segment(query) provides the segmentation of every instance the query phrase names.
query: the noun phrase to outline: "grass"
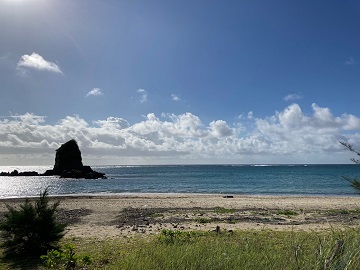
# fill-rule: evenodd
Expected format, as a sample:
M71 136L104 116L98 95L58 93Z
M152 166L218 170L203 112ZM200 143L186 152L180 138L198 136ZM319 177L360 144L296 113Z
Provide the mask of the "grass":
M229 213L233 213L237 210L235 209L229 209L222 207L216 207L214 210L215 213L222 214Z
M237 222L237 220L235 219L229 219L227 222L230 224L236 224Z
M251 214L256 215L267 216L271 214L269 211L251 211Z
M148 216L149 217L155 218L158 217L162 217L165 215L162 213L149 213Z
M80 256L88 253L93 259L89 269L207 269L320 269L360 269L360 229L346 229L321 232L254 230L229 233L222 231L218 234L214 232L190 232L163 230L160 236L153 236L129 238L120 238L103 240L89 239L67 239L61 244L69 243L76 246L75 252ZM17 269L3 263L0 269ZM39 269L45 269L42 265Z
M213 220L210 218L200 217L202 218L196 218L195 221L202 224L207 223L211 223Z
M360 214L360 209L358 208L356 209L350 209L352 210L344 209L332 209L326 210L326 213L329 215L336 215L341 214L345 215L352 214Z
M279 210L275 213L278 215L282 215L289 216L299 215L299 213L295 211L291 210Z

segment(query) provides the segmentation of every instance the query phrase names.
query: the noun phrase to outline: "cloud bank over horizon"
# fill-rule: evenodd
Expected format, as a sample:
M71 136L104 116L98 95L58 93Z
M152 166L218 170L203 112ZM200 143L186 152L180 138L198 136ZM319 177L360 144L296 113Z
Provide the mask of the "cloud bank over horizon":
M360 118L350 114L343 114L339 116L334 116L329 108L321 107L316 104L312 104L312 113L306 115L298 104L294 103L281 111L277 111L271 116L263 118L255 118L239 119L233 123L228 123L223 120L215 120L206 124L197 116L191 113L175 114L163 114L159 116L152 113L147 114L142 121L132 124L120 117L111 116L105 119L89 122L77 115L64 117L55 124L46 123L46 116L38 116L31 113L20 115L11 115L0 120L0 162L4 165L30 165L53 164L54 151L63 143L71 139L77 140L81 150L85 163L92 165L120 164L191 164L236 163L242 164L257 163L349 163L349 154L338 142L345 141L356 146L360 145Z

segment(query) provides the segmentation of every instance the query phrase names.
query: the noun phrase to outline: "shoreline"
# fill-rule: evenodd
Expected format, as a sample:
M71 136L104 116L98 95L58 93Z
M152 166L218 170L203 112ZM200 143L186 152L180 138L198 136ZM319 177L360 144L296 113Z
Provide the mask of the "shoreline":
M129 192L117 193L101 192L99 193L83 193L61 194L49 194L49 198L88 198L95 197L99 198L124 197L142 197L165 196L182 197L195 196L222 197L226 196L241 197L259 197L270 198L274 197L279 198L351 198L360 198L360 194L346 195L341 194L337 195L323 194L285 194L281 195L277 194L253 194L245 193L241 194L237 193L195 193L173 192L170 193L166 192L156 192L152 193L146 192ZM23 200L27 198L31 199L35 199L39 197L39 194L35 195L27 196L18 196L0 197L0 202L10 200Z
M68 223L66 237L100 238L131 237L135 235L157 235L164 229L189 231L193 230L212 231L218 226L223 230L260 230L265 228L275 230L325 230L333 228L358 227L360 223L360 197L304 196L270 196L248 195L230 195L234 197L223 197L228 194L215 194L159 193L139 193L135 194L112 194L93 196L94 195L50 196L51 202L60 201L59 212L59 221ZM5 204L16 206L24 202L24 198L8 199L0 199L0 217L7 211Z

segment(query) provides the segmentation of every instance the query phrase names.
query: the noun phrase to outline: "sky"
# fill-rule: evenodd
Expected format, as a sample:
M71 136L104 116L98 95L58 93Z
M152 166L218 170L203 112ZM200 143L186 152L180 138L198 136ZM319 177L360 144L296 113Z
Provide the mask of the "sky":
M239 164L350 163L353 156L338 141L343 141L360 148L360 1L310 0L226 0L181 0L0 0L0 165L53 165L56 150L62 143L74 138L79 143L85 165L187 164Z

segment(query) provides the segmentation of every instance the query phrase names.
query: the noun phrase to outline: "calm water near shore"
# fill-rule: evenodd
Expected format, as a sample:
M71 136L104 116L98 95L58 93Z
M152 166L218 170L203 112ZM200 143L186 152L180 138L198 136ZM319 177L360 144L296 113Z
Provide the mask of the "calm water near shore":
M309 196L354 196L358 195L341 176L360 177L360 166L351 164L349 165L199 165L133 166L92 166L94 170L106 173L108 179L89 180L67 179L61 179L57 177L0 177L0 198L37 196L41 190L49 186L51 195L103 194L124 193L180 193L235 194ZM14 166L10 167L0 166L0 171L11 171L15 169L19 171L26 171L33 170L42 173L51 167L47 166Z

